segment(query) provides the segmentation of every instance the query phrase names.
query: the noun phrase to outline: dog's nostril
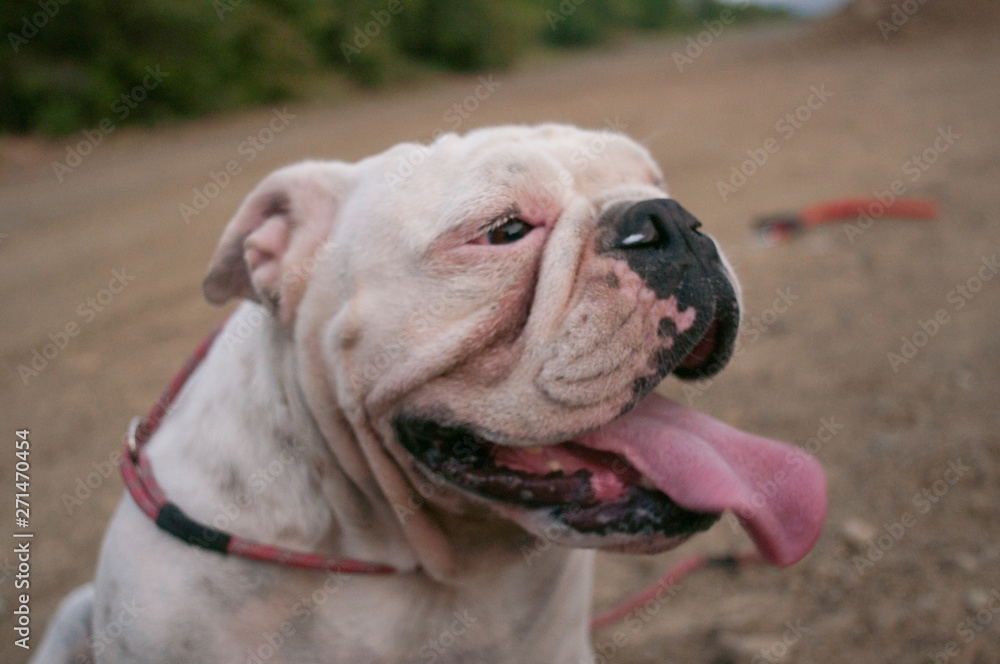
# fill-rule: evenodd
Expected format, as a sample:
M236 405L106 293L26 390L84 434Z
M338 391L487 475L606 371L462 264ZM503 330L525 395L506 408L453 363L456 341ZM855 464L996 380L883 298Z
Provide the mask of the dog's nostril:
M714 253L714 242L698 230L701 225L697 219L672 199L652 199L639 201L630 205L626 203L610 207L602 216L598 223L602 228L601 239L598 245L601 251L628 251L633 254L653 253L663 260L669 255L675 258L693 255L709 256Z
M620 242L621 248L644 248L652 246L666 246L669 242L668 236L662 230L664 226L663 221L654 214L647 214L638 229L624 237Z

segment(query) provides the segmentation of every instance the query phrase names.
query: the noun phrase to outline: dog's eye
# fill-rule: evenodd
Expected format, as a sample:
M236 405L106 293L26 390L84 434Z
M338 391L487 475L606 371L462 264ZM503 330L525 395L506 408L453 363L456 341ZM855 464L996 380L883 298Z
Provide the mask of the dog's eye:
M533 229L532 225L519 218L514 217L507 220L503 223L487 232L485 238L487 244L494 245L511 244L521 239L525 236Z

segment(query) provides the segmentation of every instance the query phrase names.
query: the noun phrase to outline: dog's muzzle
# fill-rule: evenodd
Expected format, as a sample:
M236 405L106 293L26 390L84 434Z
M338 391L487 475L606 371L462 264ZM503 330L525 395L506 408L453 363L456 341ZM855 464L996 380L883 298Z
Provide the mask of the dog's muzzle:
M595 249L598 254L625 261L659 299L675 297L681 308L693 307L698 314L694 324L681 334L670 319L661 320L660 335L674 338L673 345L657 359L661 372L644 380L656 385L671 371L682 379L696 379L710 377L722 369L731 357L739 325L739 304L730 274L712 238L700 232L701 223L673 199L653 199L614 205L604 212L599 220Z

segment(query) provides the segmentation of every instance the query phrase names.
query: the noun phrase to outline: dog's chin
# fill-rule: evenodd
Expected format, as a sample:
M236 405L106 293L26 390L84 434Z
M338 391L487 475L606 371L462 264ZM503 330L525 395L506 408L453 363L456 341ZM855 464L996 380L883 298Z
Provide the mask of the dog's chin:
M643 475L622 455L589 448L573 441L543 446L515 446L495 444L468 427L442 424L426 417L398 416L393 423L398 442L412 458L419 473L437 484L443 483L473 503L483 505L531 533L556 543L577 548L595 548L632 553L653 553L673 548L694 534L710 527L721 515L691 511L681 507Z

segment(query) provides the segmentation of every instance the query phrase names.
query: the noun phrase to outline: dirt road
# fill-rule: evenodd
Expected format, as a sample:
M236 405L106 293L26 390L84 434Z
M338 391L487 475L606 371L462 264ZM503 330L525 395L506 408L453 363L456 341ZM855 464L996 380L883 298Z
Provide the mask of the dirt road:
M271 169L305 157L356 159L404 139L426 140L436 131L512 122L564 121L594 127L611 124L648 143L666 173L670 190L724 245L744 283L747 319L742 352L714 383L689 389L670 381L664 391L736 426L806 446L820 458L830 477L830 514L815 552L790 570L705 571L621 625L594 634L601 662L784 662L1000 662L1000 619L990 593L1000 589L1000 541L996 529L1000 488L1000 286L995 259L1000 249L1000 42L964 44L960 39L815 51L781 42L778 34L728 31L692 58L684 40L644 44L483 77L452 78L424 88L353 98L329 108L288 106L152 130L116 130L99 141L0 142L0 277L3 289L1 406L6 443L0 451L0 560L9 571L0 573L0 662L24 661L14 642L13 440L17 429L30 429L31 627L34 644L63 593L91 578L103 529L123 489L112 463L129 417L144 412L194 346L224 315L201 300L200 279L222 227L248 190ZM943 209L940 222L883 220L816 230L786 244L763 249L748 242L748 221L758 213L791 210L829 198L896 191L893 195L934 197ZM672 560L689 551L725 551L748 545L725 521L680 551L652 558L603 556L595 601L602 606L657 575Z

